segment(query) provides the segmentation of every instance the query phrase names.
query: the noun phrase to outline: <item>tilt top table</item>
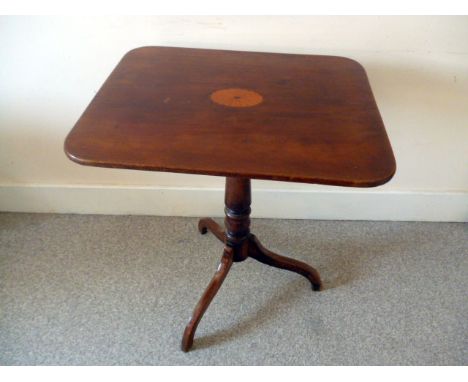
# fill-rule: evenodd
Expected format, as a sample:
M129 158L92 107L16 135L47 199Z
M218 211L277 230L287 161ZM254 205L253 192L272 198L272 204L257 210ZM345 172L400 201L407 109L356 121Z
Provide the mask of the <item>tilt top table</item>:
M110 75L67 137L64 150L70 159L84 165L106 167L222 176L226 177L225 202L225 231L211 218L201 218L198 227L201 233L211 232L225 244L219 267L197 305L183 335L182 348L186 352L192 347L195 331L202 317L224 280L233 262L239 262L251 257L263 263L301 274L310 281L314 290L320 290L322 285L318 271L305 263L278 255L264 248L250 230L251 178L355 187L371 187L380 185L391 179L396 169L393 153L364 69L359 63L348 58L329 56L261 53L162 47L141 47L128 52Z

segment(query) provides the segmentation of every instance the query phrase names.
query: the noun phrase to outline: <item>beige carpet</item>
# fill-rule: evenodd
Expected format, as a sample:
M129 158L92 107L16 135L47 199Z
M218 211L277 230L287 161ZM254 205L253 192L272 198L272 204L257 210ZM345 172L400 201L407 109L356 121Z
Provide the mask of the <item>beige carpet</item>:
M0 364L7 365L214 365L409 365L467 365L468 301L467 225L426 223L253 220L252 228L263 244L273 250L308 262L321 272L325 288L322 292L313 292L307 280L296 274L266 266L250 259L234 265L223 286L200 324L192 351L186 354L179 350L181 335L194 306L217 267L223 247L214 237L198 235L194 218L22 214L2 213L0 217Z

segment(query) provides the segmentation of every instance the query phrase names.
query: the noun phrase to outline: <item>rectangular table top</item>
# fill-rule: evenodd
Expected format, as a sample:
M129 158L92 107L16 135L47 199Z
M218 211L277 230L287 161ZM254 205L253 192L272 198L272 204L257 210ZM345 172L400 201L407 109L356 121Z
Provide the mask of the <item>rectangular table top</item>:
M364 69L359 63L345 57L245 52L163 47L142 47L130 51L122 59L93 99L66 139L65 152L72 160L85 165L131 169L229 176L359 187L370 187L385 183L393 176L396 166L391 147Z

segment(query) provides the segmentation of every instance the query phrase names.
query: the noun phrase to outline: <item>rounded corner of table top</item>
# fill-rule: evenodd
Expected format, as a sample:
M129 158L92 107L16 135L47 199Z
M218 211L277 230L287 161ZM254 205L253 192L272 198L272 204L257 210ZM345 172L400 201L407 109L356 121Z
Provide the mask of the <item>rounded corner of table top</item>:
M389 169L389 171L381 176L382 177L375 178L371 180L367 180L359 184L359 183L353 186L355 187L366 188L372 188L376 187L381 186L389 182L394 176L396 172L396 167L392 167L394 168Z
M359 69L365 72L365 69L362 63L352 58L343 56L328 56L342 62L348 65L357 69Z
M363 179L357 182L353 185L354 187L369 188L377 187L387 183L393 178L396 172L396 162L393 155L387 158L386 165L380 171L375 173L373 177L367 179Z
M133 57L134 56L144 55L150 52L153 53L160 51L158 52L167 52L172 50L172 51L180 49L190 49L188 48L178 48L166 46L156 46L145 45L137 47L136 47L126 52L122 58L122 60Z
M72 161L76 163L84 165L88 165L90 164L89 160L83 158L79 152L76 148L73 141L73 137L69 134L64 141L63 150L66 156Z
M141 46L133 48L125 53L123 57L125 58L126 57L136 55L147 52L149 50L153 50L159 48L156 46Z

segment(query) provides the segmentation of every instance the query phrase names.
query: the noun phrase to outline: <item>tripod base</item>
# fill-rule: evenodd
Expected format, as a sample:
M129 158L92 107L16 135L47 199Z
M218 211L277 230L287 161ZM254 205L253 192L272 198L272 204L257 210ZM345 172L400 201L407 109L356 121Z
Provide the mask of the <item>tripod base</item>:
M202 218L199 222L198 227L200 232L204 235L208 231L212 232L225 246L221 261L215 274L202 296L197 305L188 324L185 329L182 341L182 351L188 352L192 346L195 332L202 317L221 286L229 271L233 262L242 261L249 257L253 258L265 264L279 268L295 272L305 277L310 281L313 290L318 291L321 289L322 285L319 274L314 268L303 262L276 254L263 247L257 238L253 234L249 233L245 236L243 241L234 246L230 245L227 239L227 236L221 227L212 218Z

